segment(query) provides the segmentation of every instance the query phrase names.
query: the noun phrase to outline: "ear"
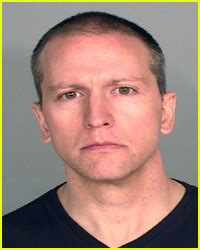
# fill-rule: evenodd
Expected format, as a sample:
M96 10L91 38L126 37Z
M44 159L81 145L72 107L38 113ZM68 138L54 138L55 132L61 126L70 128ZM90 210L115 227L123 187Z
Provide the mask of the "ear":
M164 134L168 134L173 130L175 123L175 119L176 101L176 97L175 93L171 92L168 92L163 96L162 111L161 129L161 133Z
M51 141L51 139L49 131L44 115L42 111L41 104L37 103L34 103L32 106L32 110L38 122L40 128L41 136L42 139L44 143L50 143Z

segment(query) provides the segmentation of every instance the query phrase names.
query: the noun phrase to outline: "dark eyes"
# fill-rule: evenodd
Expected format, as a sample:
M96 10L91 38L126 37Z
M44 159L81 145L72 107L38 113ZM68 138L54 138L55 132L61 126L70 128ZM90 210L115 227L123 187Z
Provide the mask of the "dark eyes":
M136 90L130 87L123 86L125 87L119 87L114 90L114 92L120 95L128 95L132 94L136 92ZM59 96L61 97L58 98L63 99L72 100L77 98L80 97L81 94L79 92L75 91L71 91L67 92Z

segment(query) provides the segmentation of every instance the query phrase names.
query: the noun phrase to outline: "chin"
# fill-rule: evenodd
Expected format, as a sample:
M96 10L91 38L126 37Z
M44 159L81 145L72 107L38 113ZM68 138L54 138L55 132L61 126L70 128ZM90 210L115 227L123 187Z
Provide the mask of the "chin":
M90 175L84 176L89 180L93 182L99 183L116 184L114 185L120 184L126 182L130 179L133 174L133 172L128 172L130 173L123 173L112 175L107 175L109 174L105 175L106 174L98 175Z
M110 164L101 164L85 166L83 164L82 167L77 169L78 168L74 169L78 174L88 179L88 181L103 182L110 183L119 182L127 180L134 174L137 169L137 167L132 164L127 164L127 161L125 164L121 163L122 164Z
M137 172L141 165L140 160L135 154L130 155L128 154L112 155L114 154L103 154L99 155L91 155L88 157L82 157L78 159L73 158L70 162L64 161L68 167L68 175L72 170L76 174L77 178L81 177L87 179L88 181L103 182L118 182L123 180L127 180Z

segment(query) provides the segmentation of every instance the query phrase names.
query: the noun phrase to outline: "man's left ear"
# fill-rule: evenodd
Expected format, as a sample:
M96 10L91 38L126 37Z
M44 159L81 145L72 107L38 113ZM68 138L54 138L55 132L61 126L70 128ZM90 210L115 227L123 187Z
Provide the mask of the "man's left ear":
M164 134L168 134L173 130L175 123L175 119L176 101L176 97L175 93L171 92L167 92L163 97L162 110L161 128L161 133Z

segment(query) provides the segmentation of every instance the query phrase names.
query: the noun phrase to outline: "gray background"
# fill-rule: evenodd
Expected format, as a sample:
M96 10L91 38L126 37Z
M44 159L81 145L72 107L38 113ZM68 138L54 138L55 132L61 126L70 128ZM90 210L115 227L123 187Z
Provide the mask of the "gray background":
M31 52L40 37L51 27L63 19L79 12L92 10L105 11L116 14L134 21L149 31L161 45L166 56L168 89L176 92L178 96L177 118L176 127L172 134L161 139L161 145L167 170L170 176L186 181L192 184L197 184L197 3L3 3L3 143L3 212L6 213L19 207L64 181L64 170L62 161L56 155L51 146L42 144L37 123L32 113L31 106L33 102L37 100L29 65Z

